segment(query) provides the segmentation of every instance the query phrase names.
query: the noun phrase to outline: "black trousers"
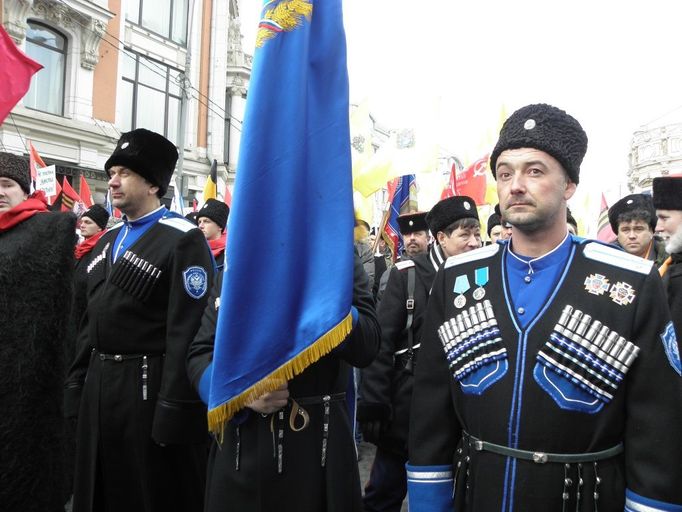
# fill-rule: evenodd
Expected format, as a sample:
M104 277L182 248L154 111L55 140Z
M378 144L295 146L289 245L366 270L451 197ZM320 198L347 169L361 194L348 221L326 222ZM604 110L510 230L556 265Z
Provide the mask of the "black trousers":
M399 455L381 448L377 448L375 458L371 469L369 481L365 488L365 493L363 499L364 512L399 512L407 492L407 485L405 464L407 460L405 456Z

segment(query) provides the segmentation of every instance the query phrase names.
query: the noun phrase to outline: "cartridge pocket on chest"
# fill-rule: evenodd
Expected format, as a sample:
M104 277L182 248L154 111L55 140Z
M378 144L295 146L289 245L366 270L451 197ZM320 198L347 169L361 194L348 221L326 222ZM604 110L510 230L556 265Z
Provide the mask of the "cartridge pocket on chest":
M639 348L599 321L567 304L548 340L539 351L534 371L534 379L554 400L563 409L594 414L612 400L620 384L639 352Z
M449 369L454 379L459 383L463 393L478 395L482 394L507 373L508 367L507 352L501 341L500 333L490 301L486 300L462 311L453 318L445 322L439 327L438 332L446 357Z

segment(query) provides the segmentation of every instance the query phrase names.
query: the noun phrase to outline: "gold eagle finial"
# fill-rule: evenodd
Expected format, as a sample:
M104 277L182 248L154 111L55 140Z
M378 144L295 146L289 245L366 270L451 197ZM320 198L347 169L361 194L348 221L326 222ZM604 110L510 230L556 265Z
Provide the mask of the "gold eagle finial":
M262 47L266 41L272 39L282 32L289 32L301 26L304 18L309 21L312 15L313 7L312 2L305 0L286 0L280 1L274 0L269 4L278 3L274 7L266 9L262 19L261 19L256 39L256 47Z

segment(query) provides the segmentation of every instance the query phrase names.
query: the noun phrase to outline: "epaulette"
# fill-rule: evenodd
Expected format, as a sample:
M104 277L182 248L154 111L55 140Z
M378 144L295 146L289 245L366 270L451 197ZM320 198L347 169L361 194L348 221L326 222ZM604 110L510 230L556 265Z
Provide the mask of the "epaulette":
M654 262L649 260L638 257L612 246L595 241L590 241L585 244L583 255L590 259L607 264L646 275L650 273L652 266Z
M446 261L444 268L448 268L457 265L479 260L493 256L499 251L500 245L496 243L464 253L449 257Z
M112 231L116 229L119 229L126 223L122 222L118 222L111 227L107 229L108 232Z
M395 266L398 270L403 270L412 267L416 266L415 265L414 261L410 260L405 260L396 263Z
M197 227L189 221L181 216L174 216L165 216L159 220L159 223L172 227L183 232L187 232Z

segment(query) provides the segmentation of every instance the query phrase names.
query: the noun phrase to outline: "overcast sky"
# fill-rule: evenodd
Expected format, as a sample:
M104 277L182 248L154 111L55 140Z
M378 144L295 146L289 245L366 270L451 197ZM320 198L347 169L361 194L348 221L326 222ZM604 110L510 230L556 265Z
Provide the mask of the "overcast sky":
M617 1L574 0L570 2L524 0L506 1L477 0L463 1L429 0L345 0L344 8L352 102L367 101L372 114L383 125L390 128L410 127L425 120L437 128L440 144L468 162L491 150L502 109L509 114L528 103L547 102L566 110L579 120L589 137L588 153L582 165L579 203L584 195L599 196L602 189L611 203L627 192L624 186L633 131L669 121L682 121L682 73L679 26L682 18L682 2L675 0ZM245 0L240 3L246 47L251 49L262 3L258 0Z

